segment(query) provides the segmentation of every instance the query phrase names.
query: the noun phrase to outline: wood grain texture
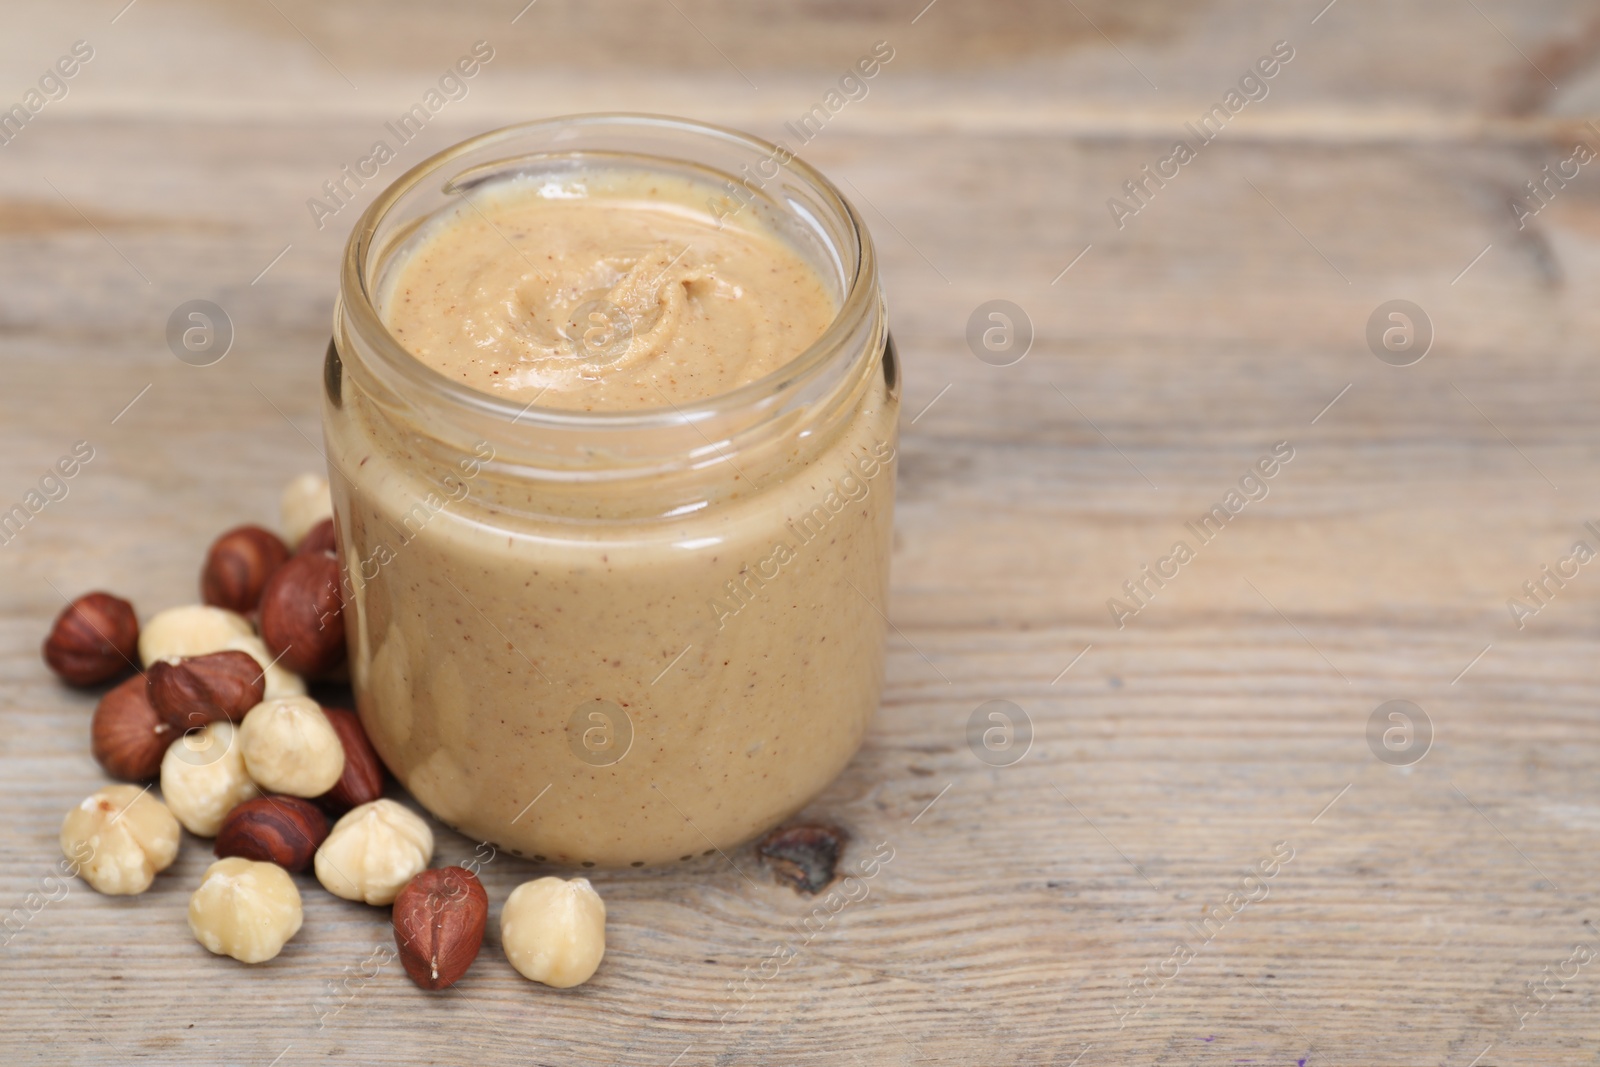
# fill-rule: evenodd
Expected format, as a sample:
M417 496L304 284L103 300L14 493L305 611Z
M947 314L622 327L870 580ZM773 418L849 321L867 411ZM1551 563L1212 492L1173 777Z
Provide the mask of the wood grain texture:
M77 882L0 940L0 1059L8 1064L599 1063L634 1064L1579 1064L1600 1062L1600 964L1586 964L1527 1019L1527 985L1559 971L1578 943L1597 949L1600 564L1585 566L1519 629L1505 604L1599 521L1600 174L1590 164L1521 230L1506 201L1583 137L1600 147L1600 20L1580 0L1090 2L614 3L341 4L98 0L8 11L0 45L6 107L78 38L97 55L0 155L0 509L20 499L76 440L92 441L96 458L0 554L0 913L51 894L60 814L104 780L86 751L90 698L54 685L37 650L63 595L104 586L151 612L192 598L204 546L234 523L271 520L280 484L318 464L317 378L350 207L319 232L304 203L479 38L496 57L403 153L387 180L453 140L506 121L600 108L681 112L780 137L875 40L891 41L895 60L802 151L859 203L875 235L907 379L887 695L863 751L811 811L850 828L852 870L882 842L894 852L859 899L822 923L745 848L670 868L596 876L611 913L609 955L593 983L561 994L525 983L503 962L493 921L480 962L454 992L425 996L375 950L391 945L386 912L334 899L305 878L306 926L278 960L253 970L211 957L189 937L183 907L210 854L194 839L145 898L103 899ZM1271 87L1119 230L1105 204L1280 38L1297 50ZM1121 630L1105 606L1280 440L1295 458ZM1128 993L1282 841L1294 857L1124 1025ZM163 338L172 307L197 296L223 304L237 328L233 352L207 369L178 363ZM978 362L963 340L970 313L993 297L1024 306L1036 333L1028 357L1008 368ZM1423 362L1396 369L1366 350L1367 316L1393 297L1421 304L1437 334ZM1416 701L1436 731L1429 755L1408 769L1381 764L1366 745L1367 717L1390 698ZM1026 759L995 769L967 749L968 715L992 698L1020 704L1034 729ZM538 867L499 856L482 873L495 905ZM438 862L470 859L475 844L441 829Z

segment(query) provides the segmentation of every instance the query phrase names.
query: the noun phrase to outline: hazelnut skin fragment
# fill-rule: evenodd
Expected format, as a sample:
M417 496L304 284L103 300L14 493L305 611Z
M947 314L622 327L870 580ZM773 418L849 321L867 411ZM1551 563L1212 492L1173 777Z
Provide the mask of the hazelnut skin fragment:
M835 880L837 863L848 836L841 830L824 824L803 824L778 828L758 841L756 848L759 855L773 866L780 880L804 895L815 895Z

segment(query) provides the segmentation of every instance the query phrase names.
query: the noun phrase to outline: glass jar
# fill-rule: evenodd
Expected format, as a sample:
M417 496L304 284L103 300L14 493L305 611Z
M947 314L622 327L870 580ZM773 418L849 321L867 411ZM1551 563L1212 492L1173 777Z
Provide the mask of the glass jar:
M325 374L324 426L342 565L352 682L361 719L384 762L427 809L460 832L532 859L587 866L641 866L736 846L800 809L837 776L857 749L881 694L900 388L871 241L858 215L826 179L779 147L729 130L659 116L591 115L537 122L485 134L442 152L401 177L366 210L348 243ZM840 311L821 339L773 375L715 397L661 410L585 412L524 406L465 387L410 356L383 325L375 298L422 225L468 190L501 178L619 161L715 180L714 213L756 212L819 269Z

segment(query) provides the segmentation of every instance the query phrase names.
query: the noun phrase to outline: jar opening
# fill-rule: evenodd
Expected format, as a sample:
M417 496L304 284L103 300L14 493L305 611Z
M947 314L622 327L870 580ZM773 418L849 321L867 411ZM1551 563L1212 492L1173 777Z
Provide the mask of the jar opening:
M508 127L466 140L428 159L398 178L364 212L347 243L335 329L341 349L356 347L367 370L397 397L449 422L471 421L480 435L485 428L589 439L585 447L613 454L627 436L686 427L700 431L701 445L725 446L731 439L835 393L859 357L863 332L881 332L881 306L871 239L854 209L828 180L785 148L740 132L676 118L637 114L593 114L557 118ZM380 300L385 274L421 227L472 189L522 173L577 166L599 159L697 171L726 192L721 205L707 205L721 220L744 211L758 212L776 222L837 288L838 311L822 335L786 363L760 379L690 403L625 410L580 411L527 404L472 388L430 367L406 350L382 320Z

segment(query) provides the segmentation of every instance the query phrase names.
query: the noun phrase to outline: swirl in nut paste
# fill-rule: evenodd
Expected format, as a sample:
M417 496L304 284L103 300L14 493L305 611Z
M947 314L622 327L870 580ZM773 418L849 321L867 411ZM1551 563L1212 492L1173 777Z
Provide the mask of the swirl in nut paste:
M426 364L478 390L548 407L581 410L629 410L680 404L720 394L774 372L822 335L838 309L820 273L791 246L749 214L721 222L703 209L708 188L698 181L669 175L596 172L561 179L518 177L483 186L424 227L384 294L380 313L401 344Z

